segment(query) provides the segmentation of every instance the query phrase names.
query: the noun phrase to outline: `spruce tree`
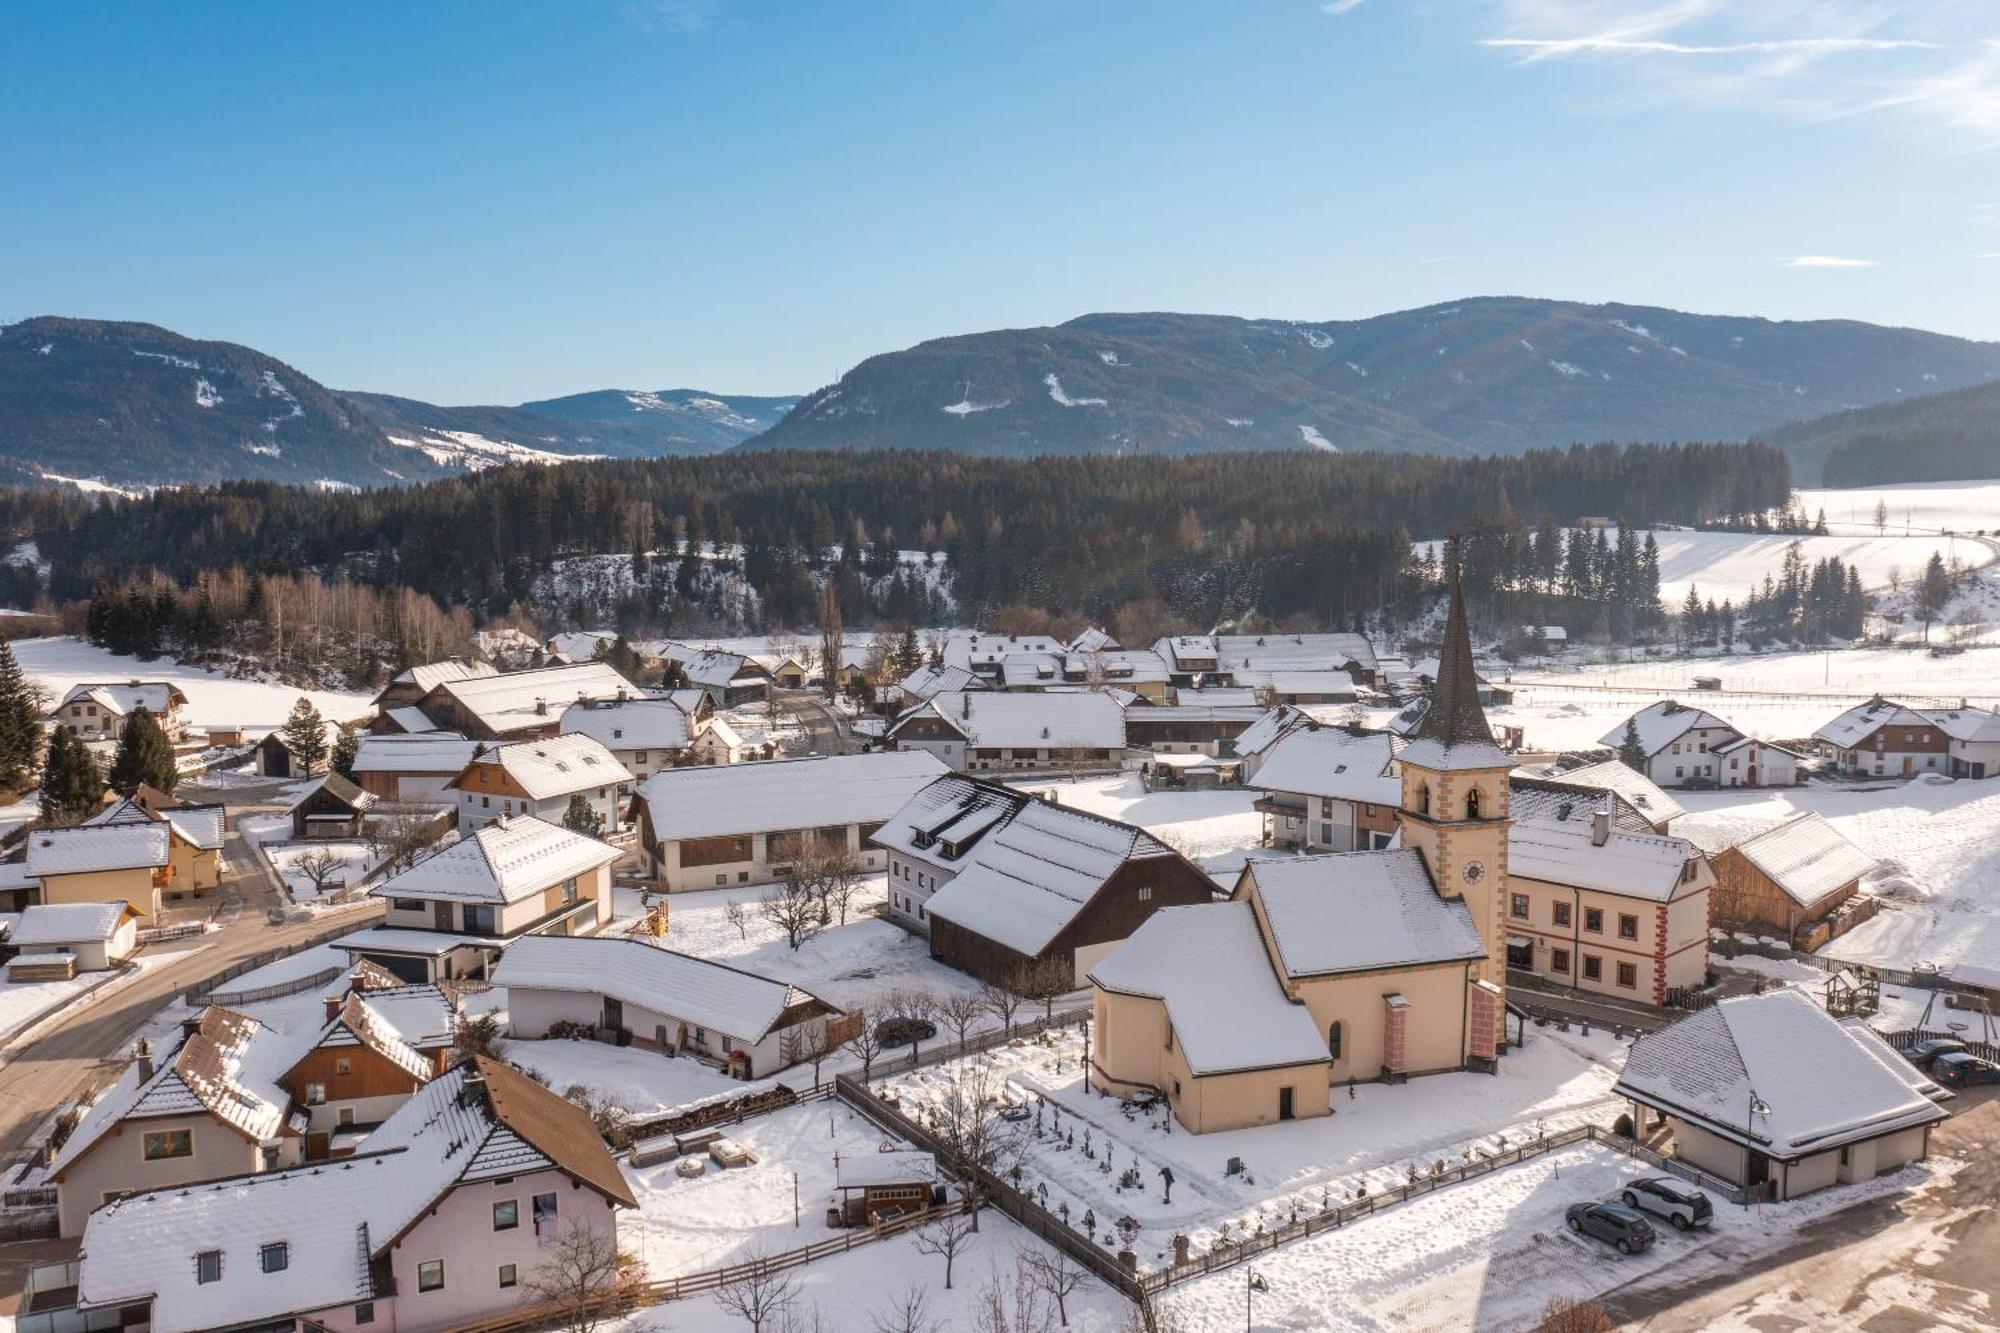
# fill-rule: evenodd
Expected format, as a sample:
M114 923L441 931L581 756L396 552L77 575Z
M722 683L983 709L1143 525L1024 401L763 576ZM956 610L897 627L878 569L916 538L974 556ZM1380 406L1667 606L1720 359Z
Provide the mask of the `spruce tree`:
M8 643L0 639L0 789L19 790L28 784L34 776L41 746L40 716L43 699L39 690L21 669Z
M328 753L324 719L310 699L302 695L294 705L280 733L282 741L303 768L303 776L312 776L326 760Z
M133 711L121 728L120 738L110 775L110 784L120 795L131 796L143 783L171 795L178 778L176 759L172 744L151 712L142 705Z
M94 812L104 788L94 756L68 726L57 726L50 737L42 772L40 806L40 817L45 824L64 826L76 823Z
M600 837L604 827L604 820L601 814L594 809L584 794L579 792L572 795L562 820L562 826L573 832L592 837Z
M1636 717L1628 720L1618 751L1619 760L1634 771L1644 773L1645 769L1645 754L1636 723Z
M358 727L353 723L340 723L329 761L331 770L350 780L355 780L354 764L358 753Z

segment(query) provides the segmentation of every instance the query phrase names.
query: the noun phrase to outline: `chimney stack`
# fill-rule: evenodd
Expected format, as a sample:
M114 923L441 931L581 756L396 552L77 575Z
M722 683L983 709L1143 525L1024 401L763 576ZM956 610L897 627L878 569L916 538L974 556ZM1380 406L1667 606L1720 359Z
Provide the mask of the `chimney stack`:
M1603 847L1608 841L1610 827L1609 823L1610 817L1608 809L1600 807L1593 813L1592 832L1592 846Z
M135 1047L135 1057L138 1068L138 1080L142 1084L151 1079L155 1071L150 1042L142 1036Z

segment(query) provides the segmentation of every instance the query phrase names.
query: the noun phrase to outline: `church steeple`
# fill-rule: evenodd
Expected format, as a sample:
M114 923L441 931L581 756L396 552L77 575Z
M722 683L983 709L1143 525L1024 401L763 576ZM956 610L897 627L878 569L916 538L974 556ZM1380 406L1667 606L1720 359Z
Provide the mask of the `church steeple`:
M1401 757L1405 762L1441 770L1508 766L1507 758L1492 741L1491 729L1478 698L1478 678L1474 664L1460 578L1454 573L1445 634L1429 707L1412 734L1411 743Z

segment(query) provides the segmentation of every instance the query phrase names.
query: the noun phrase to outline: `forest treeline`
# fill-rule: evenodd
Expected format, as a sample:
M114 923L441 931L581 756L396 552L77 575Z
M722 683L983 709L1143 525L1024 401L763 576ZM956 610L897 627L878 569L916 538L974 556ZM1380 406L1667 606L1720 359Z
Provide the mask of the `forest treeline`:
M1711 523L1784 506L1792 484L1785 456L1758 443L1573 447L1502 458L1264 453L1128 459L1096 457L999 460L938 453L761 453L498 469L418 486L353 493L245 482L105 500L46 490L0 491L0 524L48 563L47 593L58 601L87 597L102 584L146 581L190 591L204 573L251 580L309 574L398 596L405 589L482 621L524 613L559 628L561 605L530 606L537 581L561 556L661 552L636 562L644 631L689 632L683 556L722 557L755 591L759 630L813 623L819 581L833 581L850 626L919 620L926 608L907 579L883 576L900 548L944 554L961 621L989 620L1011 608L1202 627L1254 614L1276 623L1346 627L1378 613L1393 619L1429 596L1409 541L1461 533L1526 533L1596 515L1632 526ZM1468 560L1468 591L1490 606L1508 571ZM1635 630L1660 618L1641 607L1615 616Z

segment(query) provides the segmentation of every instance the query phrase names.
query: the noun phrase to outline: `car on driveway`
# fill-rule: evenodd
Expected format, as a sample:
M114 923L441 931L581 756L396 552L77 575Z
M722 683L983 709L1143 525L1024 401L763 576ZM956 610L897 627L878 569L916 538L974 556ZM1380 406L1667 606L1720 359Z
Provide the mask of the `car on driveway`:
M1905 1053L1907 1059L1919 1068L1928 1070L1935 1059L1945 1054L1966 1052L1967 1048L1964 1042L1950 1038L1931 1038L1920 1041L1908 1048Z
M1635 1209L1618 1203L1586 1202L1571 1205L1567 1211L1567 1224L1572 1231L1598 1239L1612 1245L1622 1254L1638 1253L1650 1247L1656 1239L1656 1233L1646 1218Z
M1930 1068L1930 1074L1937 1083L1947 1088L1963 1088L1986 1084L2000 1084L2000 1066L1963 1051L1946 1053L1936 1058Z
M1627 1207L1664 1218L1679 1231L1708 1226L1713 1222L1713 1208L1710 1200L1703 1192L1673 1177L1641 1177L1627 1183L1621 1197Z

